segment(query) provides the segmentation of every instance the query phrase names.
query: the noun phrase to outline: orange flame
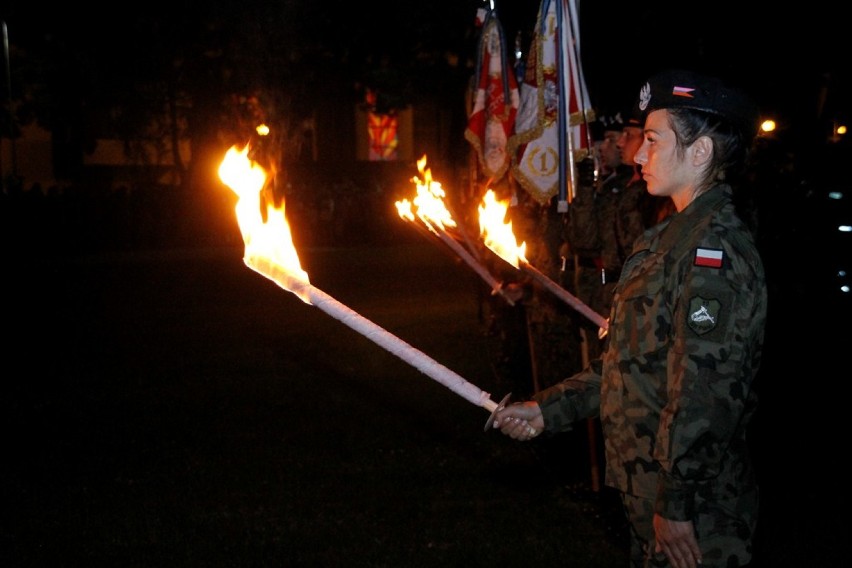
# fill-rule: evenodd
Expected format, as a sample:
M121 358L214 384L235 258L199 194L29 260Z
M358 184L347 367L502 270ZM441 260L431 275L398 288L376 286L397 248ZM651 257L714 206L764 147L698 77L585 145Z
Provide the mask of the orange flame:
M237 194L236 214L245 246L244 261L249 267L268 277L274 273L276 282L297 295L307 303L311 303L308 297L302 290L309 282L308 274L302 269L285 214L284 202L278 207L270 203L266 204L266 221L262 216L261 194L268 177L263 167L248 158L248 144L241 151L236 145L228 150L218 172L220 179Z
M401 217L410 221L414 221L415 215L420 218L427 227L434 232L442 231L449 227L457 227L456 223L444 202L446 194L440 183L432 179L431 170L426 167L426 155L417 161L418 170L424 179L414 176L411 181L417 185L417 193L412 202L406 199L395 202L398 212Z
M518 244L512 229L511 221L505 222L508 205L507 201L498 201L493 190L489 189L483 197L483 203L479 207L479 213L480 233L486 246L499 256L516 268L519 268L520 262L529 263L525 257L526 243Z
M284 213L283 201L280 208L267 204L267 221L262 219L261 194L268 176L262 167L248 159L248 145L242 151L233 146L227 153L219 169L219 176L239 197L236 207L237 216L245 246L244 262L249 267L297 296L305 302L323 311L466 399L492 413L486 427L490 427L499 404L490 399L490 395L433 359L308 283L308 275L301 268Z

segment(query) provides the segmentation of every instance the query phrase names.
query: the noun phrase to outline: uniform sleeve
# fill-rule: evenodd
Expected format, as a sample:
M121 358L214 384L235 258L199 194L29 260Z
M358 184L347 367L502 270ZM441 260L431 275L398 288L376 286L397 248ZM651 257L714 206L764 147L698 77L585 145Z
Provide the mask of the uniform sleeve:
M646 228L640 203L646 192L644 184L638 184L634 183L626 188L623 197L619 200L616 220L618 228L616 232L617 245L621 255L622 259L626 259L632 249L637 238L642 235Z
M762 333L764 303L762 274L754 271L753 262L738 254L730 244L719 241L707 246L697 246L682 260L678 270L679 286L670 300L674 306L672 326L673 345L668 354L668 402L662 409L654 458L661 465L656 512L669 519L686 520L694 516L694 496L703 482L717 478L725 465L731 468L730 461L739 459L742 418L747 411L751 385L755 334Z
M546 431L554 433L570 431L573 427L573 423L582 419L599 416L600 410L601 384L601 360L595 360L584 370L554 385L535 394L533 398L539 405L542 411Z

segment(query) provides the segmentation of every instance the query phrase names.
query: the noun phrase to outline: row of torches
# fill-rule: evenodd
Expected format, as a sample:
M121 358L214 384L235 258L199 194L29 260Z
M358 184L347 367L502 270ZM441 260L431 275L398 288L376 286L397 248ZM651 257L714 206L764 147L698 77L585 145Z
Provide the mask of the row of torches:
M310 284L308 274L302 269L285 214L285 202L278 205L267 202L264 216L261 197L268 178L266 170L249 158L249 145L242 148L235 146L228 150L219 169L219 178L239 196L235 209L245 247L243 260L248 267L358 332L472 403L481 406L493 414L508 398L508 394L499 404L491 400L490 395L402 340L345 306ZM449 230L459 229L444 201L445 193L440 183L432 179L425 156L416 162L422 179L416 176L411 180L417 185L417 192L412 201L405 199L395 202L400 217L441 240L483 278L495 294L501 294L507 302L512 303L500 283L477 258L478 251L464 246ZM488 248L512 266L530 275L547 289L595 323L604 334L608 325L605 319L529 264L525 257L526 243L517 244L510 221L505 221L508 204L497 200L495 193L488 189L479 208L480 235ZM485 429L493 422L490 416Z

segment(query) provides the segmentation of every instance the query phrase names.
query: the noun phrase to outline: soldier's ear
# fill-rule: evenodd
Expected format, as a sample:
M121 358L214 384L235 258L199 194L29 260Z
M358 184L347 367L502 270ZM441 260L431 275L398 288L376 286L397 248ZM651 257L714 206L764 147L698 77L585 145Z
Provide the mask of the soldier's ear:
M700 136L692 145L690 148L692 157L692 164L697 167L702 167L709 163L713 155L713 144L711 138L708 136Z

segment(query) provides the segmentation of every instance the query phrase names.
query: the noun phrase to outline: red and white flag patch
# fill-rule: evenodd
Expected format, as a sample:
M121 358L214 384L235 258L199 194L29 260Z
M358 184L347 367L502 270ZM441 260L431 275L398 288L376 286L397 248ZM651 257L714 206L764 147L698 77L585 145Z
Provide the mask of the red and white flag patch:
M720 268L723 262L724 254L723 250L702 248L696 248L694 265L699 266Z
M692 93L695 89L693 88L677 86L673 87L672 95L677 96L689 98L694 98Z

